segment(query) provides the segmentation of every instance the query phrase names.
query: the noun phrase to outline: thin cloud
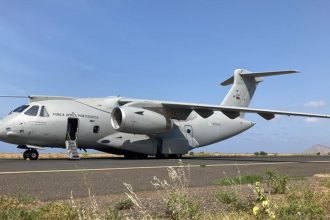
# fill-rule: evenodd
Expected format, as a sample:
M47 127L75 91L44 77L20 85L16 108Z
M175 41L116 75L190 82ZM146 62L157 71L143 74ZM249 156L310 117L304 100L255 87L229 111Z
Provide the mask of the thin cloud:
M324 107L326 104L326 102L322 100L318 100L320 101L311 101L304 104L305 107L310 107L317 108Z
M28 95L26 91L20 87L16 85L5 82L0 82L0 95Z
M275 117L270 121L272 122L276 122L282 119L283 117L283 115L275 115Z
M321 121L319 118L307 118L306 117L305 122L310 123L317 123Z

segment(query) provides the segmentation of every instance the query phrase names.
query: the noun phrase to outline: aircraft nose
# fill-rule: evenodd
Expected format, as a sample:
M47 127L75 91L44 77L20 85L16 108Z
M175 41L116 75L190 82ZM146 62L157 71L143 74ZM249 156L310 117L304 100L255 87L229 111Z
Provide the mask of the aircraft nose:
M0 121L0 140L5 134L5 129L3 123L3 121Z
M1 120L0 123L0 140L4 140L2 139L5 138L6 134L6 129L5 124L3 120Z

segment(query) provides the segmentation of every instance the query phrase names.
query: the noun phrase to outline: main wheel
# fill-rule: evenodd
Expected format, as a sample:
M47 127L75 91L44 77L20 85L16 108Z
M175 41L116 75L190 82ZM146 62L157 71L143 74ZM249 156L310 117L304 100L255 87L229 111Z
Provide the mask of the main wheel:
M127 153L128 154L124 154L124 158L127 159L137 159L138 158L137 154Z
M33 149L34 150L30 150L30 155L29 156L30 160L37 160L39 156L39 155L38 151Z
M158 159L169 159L170 155L168 154L157 154L156 157Z
M148 157L148 155L146 154L140 154L136 157L139 159L147 159Z
M147 154L131 153L126 153L125 155L124 153L124 157L127 159L147 159L148 157L148 155Z
M23 155L23 159L26 160L30 157L30 150L25 150L27 151L24 151Z
M172 159L181 159L182 158L182 154L171 154L170 157Z

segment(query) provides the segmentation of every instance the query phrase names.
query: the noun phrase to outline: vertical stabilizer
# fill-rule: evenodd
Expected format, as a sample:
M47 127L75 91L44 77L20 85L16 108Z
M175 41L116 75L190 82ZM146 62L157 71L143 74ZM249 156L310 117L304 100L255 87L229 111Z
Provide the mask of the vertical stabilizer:
M232 77L220 84L224 86L233 84L233 85L229 92L224 99L221 105L226 106L244 107L248 107L256 90L258 83L262 82L264 77L277 75L281 75L294 73L298 73L298 71L291 70L287 71L264 72L253 73L243 69L237 69ZM241 118L245 114L241 113Z
M233 84L229 92L226 96L221 105L228 106L245 107L249 106L251 100L253 96L256 89L258 83L262 81L262 78L248 77L243 75L245 74L249 74L250 72L246 70L240 69L236 69L238 70L235 70L234 76L222 83L222 85L228 85Z

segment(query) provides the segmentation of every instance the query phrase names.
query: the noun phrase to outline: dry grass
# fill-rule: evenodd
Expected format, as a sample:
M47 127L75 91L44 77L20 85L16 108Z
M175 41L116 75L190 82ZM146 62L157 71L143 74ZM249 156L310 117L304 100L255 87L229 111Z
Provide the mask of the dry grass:
M157 189L153 191L134 193L133 187L129 186L127 190L128 197L122 194L100 196L96 197L91 194L88 198L72 199L67 201L47 202L33 201L33 199L22 196L18 197L0 197L0 219L113 219L203 219L207 220L224 219L257 219L253 213L252 207L258 204L254 184L249 184L241 185L237 188L232 186L221 186L217 185L204 187L188 187L189 181L189 173L182 168L176 169L170 168L168 179L154 179L153 184ZM284 194L274 194L266 191L268 200L272 208L276 214L276 219L328 219L330 216L330 189L328 186L329 179L327 174L323 174L301 180L289 180L287 187L288 191ZM235 199L227 200L218 199L215 195L226 192L231 193L233 190L236 194ZM262 186L267 188L267 183ZM127 201L128 198L133 202Z

